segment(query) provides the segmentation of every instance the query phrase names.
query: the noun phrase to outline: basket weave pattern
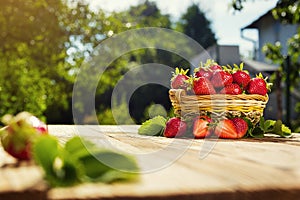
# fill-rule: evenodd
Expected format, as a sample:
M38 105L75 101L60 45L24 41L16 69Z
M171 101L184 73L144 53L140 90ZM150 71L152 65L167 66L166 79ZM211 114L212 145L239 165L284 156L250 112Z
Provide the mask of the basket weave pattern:
M268 96L264 96L255 94L226 95L222 94L208 95L187 95L185 90L179 89L169 89L169 95L174 111L175 115L179 117L184 117L188 115L206 115L210 113L220 118L225 118L229 115L236 117L247 117L254 125L258 122L260 118L263 114L264 109L268 101Z

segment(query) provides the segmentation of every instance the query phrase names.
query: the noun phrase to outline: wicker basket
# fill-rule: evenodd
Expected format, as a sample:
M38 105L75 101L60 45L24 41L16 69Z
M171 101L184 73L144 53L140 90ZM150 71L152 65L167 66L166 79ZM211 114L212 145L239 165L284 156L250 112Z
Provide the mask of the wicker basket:
M221 94L209 95L187 95L185 90L179 89L169 89L169 95L174 111L175 115L179 117L183 117L197 115L206 115L209 113L219 118L225 118L229 115L236 117L247 117L253 124L257 123L263 114L264 109L268 101L268 96L257 95L255 94L225 95Z

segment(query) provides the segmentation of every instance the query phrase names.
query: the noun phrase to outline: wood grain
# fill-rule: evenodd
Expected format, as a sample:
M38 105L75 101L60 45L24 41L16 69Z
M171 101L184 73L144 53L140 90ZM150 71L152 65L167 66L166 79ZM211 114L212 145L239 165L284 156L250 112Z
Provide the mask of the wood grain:
M75 135L90 139L98 145L124 152L136 156L139 162L142 172L138 181L129 183L100 184L85 184L75 187L50 189L43 180L41 170L32 163L17 163L0 148L0 199L84 199L155 199L242 199L299 199L300 195L300 135L296 134L288 139L269 136L262 139L223 140L219 139L196 140L187 138L173 139L158 137L141 136L137 134L138 126L92 126L50 125L49 130L51 134L56 136L63 142Z

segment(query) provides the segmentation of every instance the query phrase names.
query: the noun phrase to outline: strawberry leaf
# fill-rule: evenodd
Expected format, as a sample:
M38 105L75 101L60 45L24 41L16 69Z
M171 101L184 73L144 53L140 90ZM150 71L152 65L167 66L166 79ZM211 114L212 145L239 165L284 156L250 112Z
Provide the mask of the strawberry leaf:
M256 138L263 138L264 136L264 132L260 127L256 127L250 132L250 136Z
M287 126L283 124L281 120L276 120L278 121L274 121L273 129L268 132L271 133L278 135L282 137L290 137L292 133L291 132L291 131Z
M265 121L264 117L261 117L259 123L260 127L264 132L266 130L265 125Z
M247 132L244 137L249 137L249 136L253 137L251 134L253 130L254 126L253 128L253 124L248 118L244 117L243 119L245 120L248 125L248 129Z
M136 161L132 156L126 155L106 149L98 148L95 144L78 137L74 137L66 142L65 146L61 146L56 138L49 136L42 136L35 142L33 150L34 158L37 164L41 166L45 173L45 178L52 187L71 186L85 182L112 182L118 180L131 180L137 177L138 166Z
M275 120L266 120L264 123L264 131L267 132L273 129L274 126L276 122Z
M42 136L35 142L33 150L34 159L43 169L45 173L45 178L52 187L65 186L71 186L79 183L82 178L83 172L82 163L79 163L74 156L68 153L58 142L57 138L50 136Z
M99 148L94 144L89 141L83 139L79 137L74 137L65 144L65 148L68 153L77 159L82 164L84 172L82 179L82 181L101 182L112 182L118 180L130 180L136 178L136 174L134 172L138 172L138 166L134 158L130 156L115 152L105 149Z
M79 159L79 158L90 154L90 151L93 151L97 149L96 145L90 142L91 141L83 140L82 138L78 137L74 137L72 138L66 142L65 146L65 150L71 155Z
M290 128L283 124L281 120L276 120L278 121L272 120L265 120L262 116L259 123L259 126L256 126L254 129L249 131L249 135L252 137L257 137L255 136L263 137L264 134L273 134L277 135L281 137L290 137L292 133L290 129Z
M280 120L278 120L274 123L273 128L274 129L270 129L270 132L278 135L282 135L282 128L281 130L282 125L282 121Z
M138 133L141 135L158 136L162 136L164 129L166 126L166 119L164 117L160 116L156 116L156 117L150 119L142 123L141 127L138 129Z
M91 152L91 154L88 154L80 158L80 162L84 163L85 176L85 180L93 182L113 182L117 180L128 180L137 178L135 173L139 170L136 161L131 157L127 155L123 155L119 153L103 149L101 150Z
M282 125L282 135L283 137L287 137L291 136L292 132L290 128L283 124Z

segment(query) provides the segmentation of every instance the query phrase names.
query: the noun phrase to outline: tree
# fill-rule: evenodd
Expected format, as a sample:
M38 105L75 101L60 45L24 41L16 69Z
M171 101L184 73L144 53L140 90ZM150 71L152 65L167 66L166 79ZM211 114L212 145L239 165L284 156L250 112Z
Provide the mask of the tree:
M211 26L211 22L207 19L204 12L200 10L199 5L195 4L192 4L187 10L185 14L182 15L180 20L177 24L177 30L181 31L195 40L205 48L215 44L217 41L215 37L215 35L210 26Z
M122 12L105 13L100 9L96 12L91 11L86 0L0 0L0 39L5 42L0 43L0 116L9 113L14 114L25 110L31 112L39 117L45 116L48 123L73 123L72 108L72 98L73 86L76 76L87 63L83 62L93 56L94 51L101 42L114 35L130 29L153 26L171 29L172 23L169 16L161 13L155 3L147 0ZM104 119L103 113L110 117L109 110L111 103L111 94L115 85L132 66L145 63L157 63L175 67L181 65L188 66L188 62L173 53L153 48L136 50L121 56L107 66L99 66L107 69L99 81L95 97L96 111L100 119ZM144 119L145 109L152 103L162 103L167 109L171 108L166 88L148 85L136 91L130 102L131 114L137 123ZM88 118L95 109L89 105L85 105L80 102L73 106L82 114L80 122L96 123ZM83 75L82 86L88 90L75 95L84 96L89 89L88 80L98 80L99 77L94 76L99 68L95 69L95 73ZM184 51L191 51L189 46L180 45ZM156 37L146 42L154 43L158 41ZM120 114L124 110L124 106L120 104ZM127 41L128 45L132 45L135 41ZM170 72L164 76L172 76ZM139 107L134 105L143 105Z
M21 0L0 0L0 26L1 32L0 37L1 41L6 41L0 44L0 98L1 106L0 115L7 113L14 114L21 111L26 110L40 117L46 116L49 123L54 122L71 123L72 119L71 106L72 84L78 68L85 57L100 40L98 36L100 26L98 24L104 20L100 19L105 15L97 15L89 10L88 4L83 1L39 0L29 0L25 1Z
M106 123L116 123L112 119L112 115L110 107L113 101L111 97L116 84L132 67L136 67L143 64L152 63L156 63L174 67L189 67L189 63L184 59L175 53L155 48L144 48L129 52L119 57L107 66L102 66L96 70L101 70L105 68L97 87L95 101L98 120L101 124ZM154 2L144 1L139 4L131 7L127 10L122 12L114 12L105 18L105 22L101 26L106 28L107 33L103 34L103 39L122 32L126 30L145 27L158 27L171 29L172 24L168 15L162 14ZM152 104L162 104L166 110L171 110L171 105L168 94L168 88L153 84L147 84L137 89L131 97L127 107L134 122L140 123L150 116L145 116L145 110ZM87 104L84 105L79 103L76 107L81 116L75 120L80 123L98 123L92 115L93 108ZM87 92L90 85L88 81L83 80L93 80L93 71L89 74L83 75L82 86L82 93ZM160 38L153 37L142 42L150 45L163 42L167 43L167 41L160 41ZM122 115L125 108L121 100L125 100L129 97L120 96L117 108L120 108L118 113ZM171 70L163 74L158 70L157 75L162 76L169 81L171 77ZM190 46L184 44L179 46L182 51L193 53ZM132 47L139 41L131 40L125 38L127 46ZM142 79L144 75L139 75L134 79ZM127 119L120 119L122 123L128 123ZM118 47L116 47L110 56L118 51ZM83 98L88 95L79 94ZM124 85L124 90L130 86ZM169 45L174 47L174 42ZM172 39L168 36L164 39ZM110 24L109 26L105 24Z
M120 57L112 63L102 75L99 85L105 86L97 89L96 104L101 106L97 107L98 119L101 123L117 123L114 121L110 121L106 119L112 119L112 114L110 108L112 100L111 95L115 85L130 68L147 63L158 63L170 66L175 66L176 63L182 59L177 56L172 54L172 53L157 49L140 49L129 52ZM118 24L118 27L124 27L128 30L129 29L148 27L152 27L171 28L171 23L169 15L163 15L155 3L146 0L135 6L131 6L128 10L116 13L117 12L112 13L108 18L112 24ZM167 90L161 86L146 85L136 91L131 98L130 105L127 105L131 116L136 123L140 123L145 118L144 114L147 107L154 102L162 103L166 109L170 109L171 105L170 104ZM112 29L115 34L122 32L124 30L118 30ZM146 41L149 43L154 43L156 39L154 37L152 41ZM123 123L127 123L129 122L125 119L120 121ZM123 111L124 109L124 105L119 104ZM132 45L128 40L127 45ZM125 100L124 96L119 98ZM105 87L110 83L111 83L109 87ZM171 71L170 74L165 76L171 76ZM122 115L122 111L118 113Z
M39 116L43 115L49 102L55 102L63 107L66 102L66 97L64 93L60 95L55 95L64 89L64 85L58 85L56 77L58 72L62 72L64 66L60 65L65 53L62 41L67 39L62 28L59 25L56 10L61 10L65 9L64 5L59 1L25 1L18 0L14 1L0 1L0 27L2 34L0 35L1 41L6 41L0 44L0 59L2 60L0 70L0 83L1 93L0 97L1 107L0 115L7 113L15 113L23 110L27 110Z

